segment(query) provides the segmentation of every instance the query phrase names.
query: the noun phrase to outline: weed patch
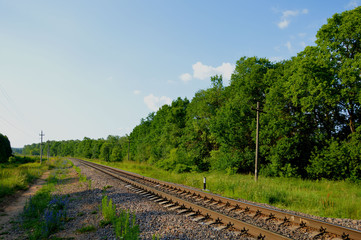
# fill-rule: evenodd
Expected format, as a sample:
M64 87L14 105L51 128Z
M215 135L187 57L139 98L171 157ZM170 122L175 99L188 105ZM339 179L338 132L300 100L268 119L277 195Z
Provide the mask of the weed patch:
M73 164L74 165L72 165L76 172L78 173L79 177L79 182L83 182L83 183L87 182L88 186L88 189L91 189L91 179L87 179L86 175L85 175L81 173L81 169Z
M116 236L120 239L127 239L131 240L135 239L139 239L139 227L136 222L135 214L131 214L129 211L121 210L117 214L115 204L114 206L111 199L108 200L108 196L103 196L102 201L101 209L104 220L99 224L102 226L112 223L113 227L114 227Z
M77 230L77 232L82 233L90 232L95 231L96 231L96 227L92 225L86 225L88 226L83 226L83 227Z

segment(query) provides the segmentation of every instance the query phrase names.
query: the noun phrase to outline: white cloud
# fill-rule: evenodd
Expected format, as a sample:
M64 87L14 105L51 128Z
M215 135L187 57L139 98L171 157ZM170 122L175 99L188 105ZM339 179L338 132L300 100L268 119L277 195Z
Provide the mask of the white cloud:
M136 95L138 95L142 92L139 90L135 90L132 92Z
M294 11L290 10L287 10L283 12L283 16L281 17L286 18L287 18L291 16L297 16L299 14L299 10Z
M292 49L292 45L290 41L288 41L285 45L290 52Z
M229 80L236 66L230 63L221 63L223 64L217 67L214 67L202 64L201 62L196 62L198 63L193 64L192 69L193 67L193 77L202 80L209 78L212 76L217 75L222 75L225 80Z
M189 73L185 73L179 76L181 77L179 77L183 82L187 82L191 80L192 80L192 75L189 74Z
M304 14L308 14L309 10L307 9L303 9L301 13Z
M286 19L282 20L282 21L278 23L278 27L281 29L285 28L289 25L290 21Z
M193 79L197 79L204 80L216 75L222 75L223 78L227 83L230 79L232 74L233 74L235 67L235 65L230 63L222 63L222 65L215 67L207 65L205 65L200 62L198 62L192 65L193 72L193 75L186 73L182 74L179 78L184 82L187 82Z
M277 24L280 29L284 29L284 28L288 27L291 22L291 18L294 17L295 17L301 14L308 14L308 9L307 9L300 10L294 10L296 11L289 10L283 11L282 14L281 18L279 23Z
M307 34L305 33L299 33L298 36L302 38L306 37Z
M272 62L279 62L285 59L285 57L277 56L273 57L272 56L269 60Z
M150 110L155 111L156 111L162 106L166 104L168 104L168 105L172 103L172 101L169 97L163 96L159 97L155 96L152 94L149 95L144 97L144 102Z
M350 9L351 9L355 8L359 6L359 0L351 0L346 6L345 8Z

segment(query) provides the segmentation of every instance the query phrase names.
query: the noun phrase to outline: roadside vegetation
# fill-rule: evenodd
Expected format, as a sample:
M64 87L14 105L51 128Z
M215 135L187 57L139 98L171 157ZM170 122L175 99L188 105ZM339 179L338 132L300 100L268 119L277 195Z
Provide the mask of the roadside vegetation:
M9 158L8 163L0 163L0 199L6 196L12 195L18 190L23 190L27 189L32 182L39 177L47 170L49 166L45 164L40 165L39 158L37 157L29 157L13 156Z
M228 174L216 171L199 173L195 172L189 173L184 173L170 172L153 166L146 163L135 163L131 161L117 162L108 162L100 160L91 160L91 161L133 172L149 177L185 185L201 189L203 188L203 177L206 177L207 185L207 189L214 193L236 199L245 199L251 201L270 204L277 207L324 217L359 219L361 218L361 210L359 206L361 201L361 190L360 185L349 181L314 180L303 180L299 178L271 177L260 177L258 182L256 183L253 175Z
M116 235L118 239L122 239L133 240L139 239L139 233L140 235L139 227L136 223L136 219L135 214L130 213L129 211L123 210L116 211L116 206L112 203L112 199L109 199L105 194L102 198L101 210L103 218L100 224L102 226L109 225L107 224L112 224Z
M46 239L53 233L59 230L67 219L67 205L69 200L67 196L57 196L52 194L57 184L62 181L67 173L67 168L69 164L69 161L57 159L53 164L54 169L47 180L47 184L43 187L32 197L27 201L22 214L22 221L21 225L27 232L28 239Z

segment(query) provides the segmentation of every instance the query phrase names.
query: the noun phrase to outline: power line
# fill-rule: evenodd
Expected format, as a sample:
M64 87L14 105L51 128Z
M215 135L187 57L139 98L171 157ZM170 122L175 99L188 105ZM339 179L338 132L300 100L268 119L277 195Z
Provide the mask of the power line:
M31 134L19 128L15 125L10 122L3 117L1 115L0 118L2 120L7 124L20 132L21 132L25 134L30 137L33 137L33 134Z
M1 95L3 96L5 101L1 101L1 99L0 98L0 103L10 114L14 116L16 120L20 120L23 123L29 124L33 126L34 126L31 120L32 119L27 119L23 113L19 108L15 102L9 95L5 89L0 82L0 97ZM33 136L34 134L35 133L31 134ZM10 125L14 126L11 124L10 124Z

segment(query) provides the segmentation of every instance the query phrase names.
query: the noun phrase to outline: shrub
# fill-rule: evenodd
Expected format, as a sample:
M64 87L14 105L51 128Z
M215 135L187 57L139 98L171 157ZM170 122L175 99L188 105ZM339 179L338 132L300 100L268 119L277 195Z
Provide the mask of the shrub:
M318 179L324 178L329 179L336 180L349 179L354 181L361 180L361 162L360 153L361 155L360 144L355 134L349 141L344 141L340 143L336 140L333 139L329 141L327 146L322 150L315 153L311 158L310 162L311 164L307 167L307 171L311 178Z

